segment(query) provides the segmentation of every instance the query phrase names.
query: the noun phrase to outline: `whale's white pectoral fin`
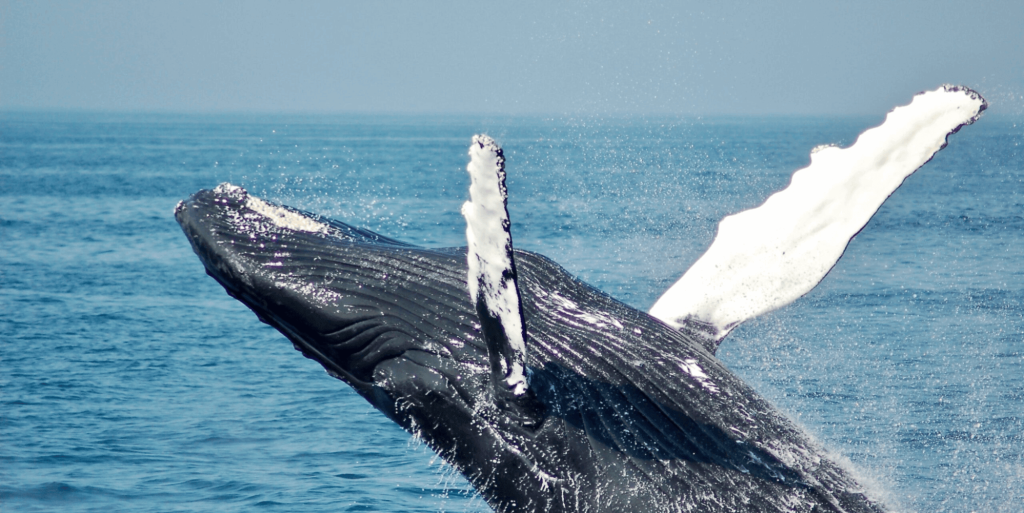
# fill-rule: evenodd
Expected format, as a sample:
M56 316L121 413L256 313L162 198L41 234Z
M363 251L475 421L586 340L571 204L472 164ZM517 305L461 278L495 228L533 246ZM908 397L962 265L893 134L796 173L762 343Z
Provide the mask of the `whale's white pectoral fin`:
M473 139L469 152L471 159L467 169L471 177L470 198L462 207L462 213L467 222L467 234L468 283L470 294L479 314L493 369L505 382L512 393L518 396L524 394L528 387L526 361L526 341L507 208L507 192L505 184L504 158L501 148L489 136L477 135Z
M713 349L737 324L790 303L814 288L839 260L850 240L862 229L886 199L914 172L946 145L947 136L974 122L988 104L975 90L949 85L916 95L911 103L891 110L882 125L865 131L849 148L827 147L812 150L810 166L795 172L788 186L767 199L761 206L723 218L711 247L651 308L650 315L700 338Z

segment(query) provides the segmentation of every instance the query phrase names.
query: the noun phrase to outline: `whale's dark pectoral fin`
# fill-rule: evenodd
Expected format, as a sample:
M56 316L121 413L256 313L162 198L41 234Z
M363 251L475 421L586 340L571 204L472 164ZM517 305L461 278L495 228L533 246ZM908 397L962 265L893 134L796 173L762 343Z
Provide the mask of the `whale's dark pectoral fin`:
M487 346L496 405L526 426L538 424L543 409L529 388L525 326L511 237L505 181L504 158L501 148L489 136L477 135L473 139L469 152L471 159L467 169L471 177L470 200L463 205L462 212L467 221L468 263L467 283L480 320L482 334Z
M749 319L787 305L812 290L838 262L849 243L904 180L946 146L948 136L976 120L988 104L977 92L965 87L945 85L936 90L917 94L909 105L898 107L888 114L883 124L862 133L851 147L820 146L812 150L810 166L795 172L786 188L773 194L761 206L722 218L712 245L686 273L656 301L649 314L702 341L714 353L722 339L734 328Z

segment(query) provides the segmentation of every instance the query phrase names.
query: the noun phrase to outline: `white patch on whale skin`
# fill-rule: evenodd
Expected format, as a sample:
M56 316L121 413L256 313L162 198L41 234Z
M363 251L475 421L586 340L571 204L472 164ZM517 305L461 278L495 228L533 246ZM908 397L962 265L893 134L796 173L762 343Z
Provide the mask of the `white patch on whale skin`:
M244 188L227 182L225 182L220 184L214 188L213 192L217 194L225 195L246 196L247 194Z
M512 268L510 224L506 208L507 192L504 186L504 159L497 144L487 135L475 135L469 150L471 160L466 169L471 176L470 201L465 202L461 211L467 222L466 236L467 240L468 285L473 303L477 302L480 293L484 294L485 302L491 314L499 320L513 350L518 355L511 363L513 369L505 369L508 386L518 396L527 390L526 349L522 321L520 314L520 299L514 280L505 272Z
M298 231L327 234L328 232L328 226L308 217L284 208L273 205L251 195L247 195L245 206L266 217L279 227Z
M240 200L244 200L245 207L262 216L278 227L303 232L326 234L330 231L328 225L301 214L285 208L271 204L259 198L248 193L244 188L226 182L218 185L213 191L218 194L234 196Z
M817 146L811 153L811 165L794 173L789 186L768 198L761 206L723 218L709 250L651 307L650 314L672 326L720 342L737 324L790 303L814 288L840 259L847 245L902 182L945 146L947 136L977 119L987 105L982 97L970 89L945 85L937 90L917 94L910 104L892 109L883 124L862 133L851 147Z
M688 358L679 365L681 369L688 374L704 388L713 394L718 393L719 389L703 370L699 365L697 359Z
M599 312L589 312L582 310L577 303L556 293L546 294L538 293L539 296L549 297L559 306L559 310L568 316L582 321L601 329L607 329L614 328L621 331L625 328L620 321L606 314Z

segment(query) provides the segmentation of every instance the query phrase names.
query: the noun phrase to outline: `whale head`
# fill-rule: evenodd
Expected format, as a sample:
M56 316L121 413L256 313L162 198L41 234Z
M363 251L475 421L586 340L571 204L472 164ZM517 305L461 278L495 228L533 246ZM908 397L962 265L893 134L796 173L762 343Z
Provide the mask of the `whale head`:
M331 375L344 381L392 419L410 419L398 411L411 406L396 399L411 397L408 387L422 387L421 395L440 398L453 388L441 379L444 375L456 381L468 381L459 388L472 390L487 353L470 334L474 329L474 312L464 307L466 293L455 274L460 256L458 250L422 250L371 232L260 200L239 187L223 184L213 190L202 190L176 206L175 216L208 271L230 294L253 310L260 320L282 331L304 355L321 363Z
M175 216L206 269L229 293L290 339L297 349L353 388L380 411L431 447L465 476L496 511L675 511L685 504L714 504L723 511L877 511L878 507L844 469L830 460L821 448L722 365L705 346L677 330L586 285L542 255L516 250L525 331L529 335L530 405L527 412L496 405L486 345L468 287L465 248L425 249L254 197L241 188L226 184L198 192L175 207Z

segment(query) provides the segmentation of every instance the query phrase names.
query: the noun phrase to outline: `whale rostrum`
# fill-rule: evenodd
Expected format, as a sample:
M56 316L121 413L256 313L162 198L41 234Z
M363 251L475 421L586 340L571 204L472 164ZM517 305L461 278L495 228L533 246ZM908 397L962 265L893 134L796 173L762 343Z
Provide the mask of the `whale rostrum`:
M794 214L762 210L762 217L841 224L841 229L775 230L781 240L814 255L839 245L795 287L789 279L766 279L789 287L781 292L759 282L750 285L760 297L730 313L725 293L743 288L742 279L729 280L730 273L749 275L741 266L753 264L746 248L736 249L731 237L750 229L748 221L724 222L708 255L733 264L688 282L688 272L648 314L624 304L579 280L542 255L513 248L502 149L488 136L475 136L470 149L471 199L463 206L469 248L421 248L334 220L256 198L242 188L226 184L198 192L175 207L176 218L207 271L225 290L286 336L303 355L313 359L460 471L495 511L636 512L713 511L876 512L885 509L827 451L726 368L713 354L724 336L738 323L792 300L793 290L811 289L836 262L850 239L894 188L945 144L945 136L975 120L985 101L970 89L946 87L934 92L941 100L913 112L915 120L903 128L928 134L900 139L912 155L879 143L897 164L887 176L903 173L872 209L869 201L850 201L830 211L827 205L842 200L844 187L862 187L874 202L882 190L856 181L869 157L855 163L837 185L821 186L835 198ZM682 291L708 280L728 280L725 292ZM784 278L805 260L780 259L776 267ZM815 154L810 170L823 158L849 162L828 149ZM788 191L801 185L796 176Z

